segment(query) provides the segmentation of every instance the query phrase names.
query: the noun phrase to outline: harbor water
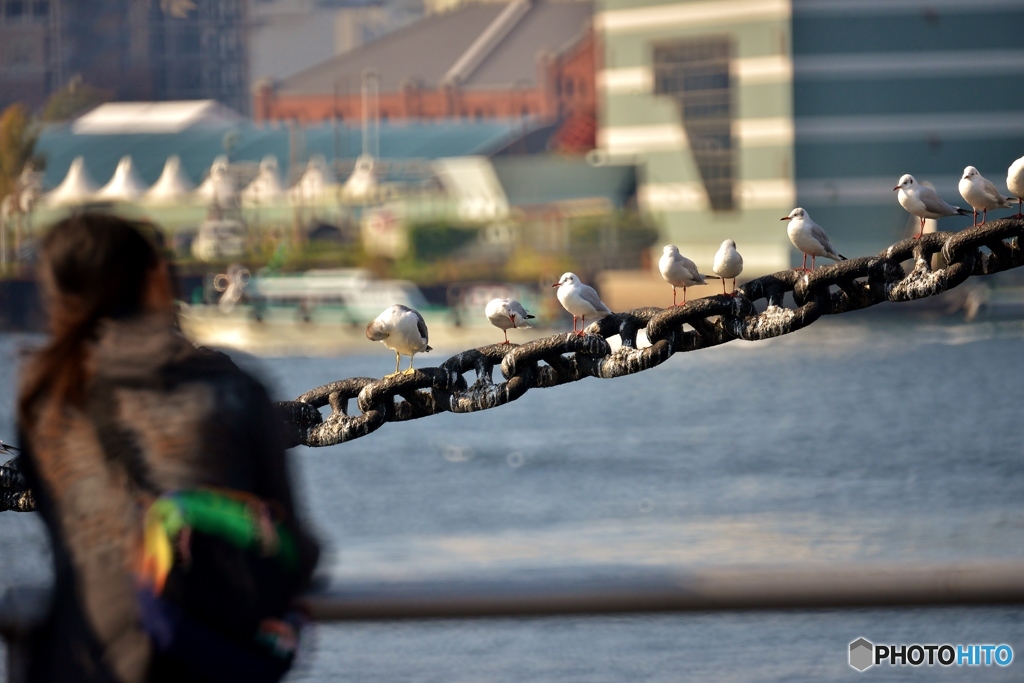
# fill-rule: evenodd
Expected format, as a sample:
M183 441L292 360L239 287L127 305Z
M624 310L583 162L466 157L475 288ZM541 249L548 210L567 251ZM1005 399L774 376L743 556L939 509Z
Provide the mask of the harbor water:
M544 575L603 576L625 569L734 565L791 565L970 561L1024 557L1024 325L1019 321L973 323L867 312L819 322L804 331L768 342L737 342L676 357L640 375L531 391L518 401L494 410L388 424L369 436L334 447L291 451L292 468L304 510L327 547L322 570L334 580ZM1024 679L1024 609L998 608L814 611L650 616L326 624L310 628L309 648L290 681L456 682L715 681L759 682L899 680L1011 681ZM282 400L334 379L382 375L393 370L394 356L382 346L368 343L355 354L330 358L237 356L244 366L255 369ZM848 644L861 636L875 643L1009 644L1016 655L1008 667L876 667L861 675L847 665ZM45 536L35 514L0 513L0 589L38 581L49 572ZM0 439L14 440L14 398L20 349L38 337L0 334ZM454 347L416 357L417 366L440 364Z

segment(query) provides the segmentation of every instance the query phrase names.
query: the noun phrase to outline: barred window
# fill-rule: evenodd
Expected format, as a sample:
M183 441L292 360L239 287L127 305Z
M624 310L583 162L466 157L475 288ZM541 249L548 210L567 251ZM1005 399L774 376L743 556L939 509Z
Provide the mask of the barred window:
M703 37L682 39L655 43L653 58L656 94L671 96L675 100L713 211L734 209L734 156L731 136L733 109L730 77L731 41L726 37Z

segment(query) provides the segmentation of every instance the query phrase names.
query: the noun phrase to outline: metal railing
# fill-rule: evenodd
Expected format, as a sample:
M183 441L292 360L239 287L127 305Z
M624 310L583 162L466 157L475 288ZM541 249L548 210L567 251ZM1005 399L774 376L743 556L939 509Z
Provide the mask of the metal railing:
M552 617L666 613L872 608L1024 605L1024 559L939 564L804 565L797 567L706 567L684 570L619 569L609 577L580 578L579 573L516 579L500 576L474 580L428 579L412 581L351 581L310 593L300 600L314 622L531 617ZM0 598L0 635L7 641L8 681L23 680L25 636L45 617L49 592L40 588L8 589Z

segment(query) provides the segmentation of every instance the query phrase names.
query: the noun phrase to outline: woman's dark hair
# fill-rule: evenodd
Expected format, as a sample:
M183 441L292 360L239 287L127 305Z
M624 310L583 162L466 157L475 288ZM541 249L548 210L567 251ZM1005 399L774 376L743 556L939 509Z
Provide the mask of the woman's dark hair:
M79 404L86 380L85 345L95 334L100 319L129 317L143 312L149 275L162 261L158 247L133 223L109 214L83 213L65 219L52 226L41 242L38 277L49 317L51 337L49 342L28 365L19 398L19 417L25 427L33 422L32 405L46 393L59 403Z

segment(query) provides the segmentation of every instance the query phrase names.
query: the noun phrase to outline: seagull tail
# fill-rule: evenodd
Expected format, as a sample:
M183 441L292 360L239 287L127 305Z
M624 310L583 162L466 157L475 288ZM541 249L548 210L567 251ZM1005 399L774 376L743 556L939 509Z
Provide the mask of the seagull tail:
M428 344L424 350L424 352L429 352L433 350L434 349L430 346Z
M534 319L537 317L535 316L530 314L526 314L525 317L527 319Z
M971 216L972 212L959 207L954 207L957 211L957 215L966 216Z
M719 280L723 278L716 275L703 275L704 278L709 279Z
M842 261L844 260L848 260L847 257L837 253L838 259L836 259Z

